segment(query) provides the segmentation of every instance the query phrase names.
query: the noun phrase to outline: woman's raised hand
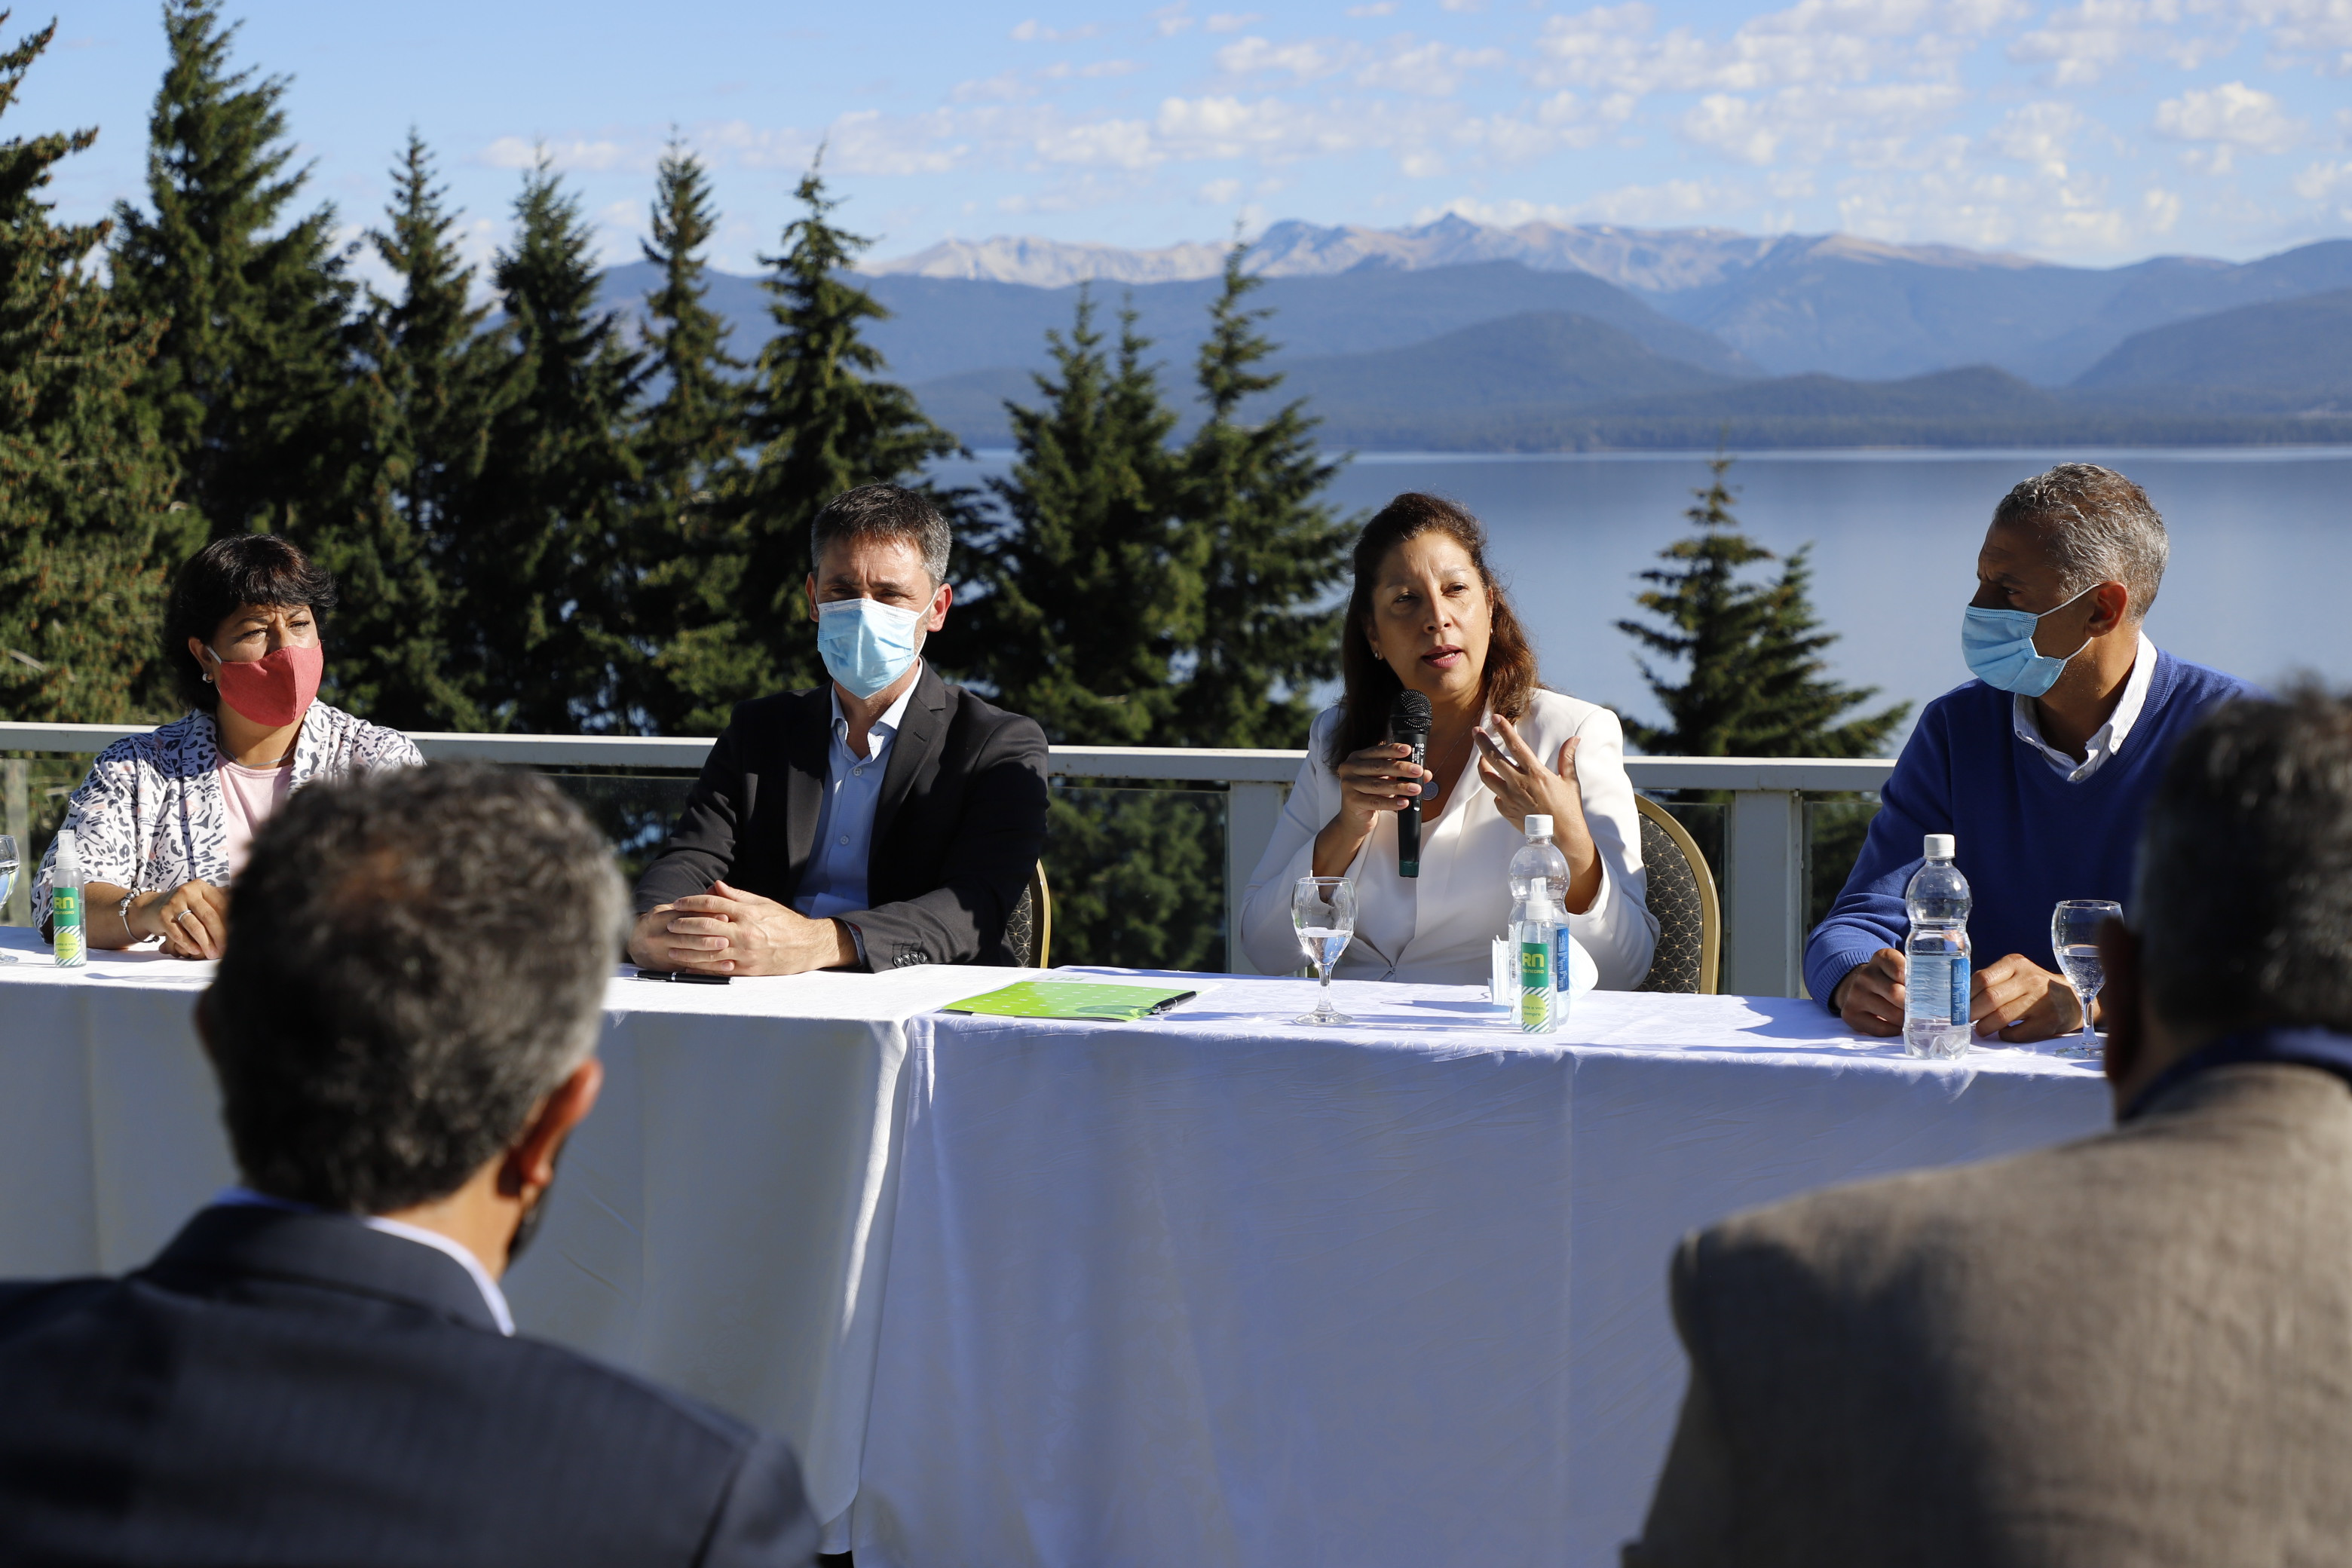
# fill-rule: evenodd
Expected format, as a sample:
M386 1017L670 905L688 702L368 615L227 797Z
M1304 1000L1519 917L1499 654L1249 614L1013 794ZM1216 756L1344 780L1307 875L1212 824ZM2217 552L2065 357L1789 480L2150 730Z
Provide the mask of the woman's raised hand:
M1398 812L1425 793L1430 773L1409 763L1410 748L1402 743L1387 742L1362 749L1345 759L1334 772L1342 793L1339 809L1315 839L1312 860L1315 876L1341 876L1369 837L1380 812Z
M1368 747L1349 756L1336 772L1343 793L1339 815L1369 833L1378 812L1399 812L1426 792L1429 771L1408 761L1412 749L1403 743L1389 742Z
M1494 796L1498 813L1522 832L1529 815L1549 815L1553 820L1553 841L1568 861L1571 875L1566 905L1571 912L1585 912L1600 889L1600 859L1584 815L1575 758L1580 738L1572 736L1561 744L1555 764L1548 768L1509 720L1496 714L1491 721L1500 735L1476 731L1480 776Z

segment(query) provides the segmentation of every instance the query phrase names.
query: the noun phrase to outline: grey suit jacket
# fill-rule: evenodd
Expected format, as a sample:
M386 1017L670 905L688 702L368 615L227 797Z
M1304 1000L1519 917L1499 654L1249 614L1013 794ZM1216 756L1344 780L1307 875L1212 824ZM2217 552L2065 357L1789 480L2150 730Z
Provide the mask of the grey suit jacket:
M2329 1073L2268 1063L2221 1068L2179 1082L2113 1132L2007 1160L1832 1190L1739 1216L1685 1242L1672 1266L1675 1320L1691 1358L1691 1380L1675 1436L1632 1565L1971 1568L2342 1563L2352 1560L2352 1089Z

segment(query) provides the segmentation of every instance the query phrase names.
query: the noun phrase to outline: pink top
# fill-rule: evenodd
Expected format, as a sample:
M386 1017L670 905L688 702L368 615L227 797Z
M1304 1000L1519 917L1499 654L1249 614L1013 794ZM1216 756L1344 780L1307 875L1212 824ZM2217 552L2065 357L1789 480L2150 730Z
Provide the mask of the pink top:
M294 779L291 767L256 769L224 759L218 764L226 816L227 868L232 878L240 873L247 860L252 837L289 795Z

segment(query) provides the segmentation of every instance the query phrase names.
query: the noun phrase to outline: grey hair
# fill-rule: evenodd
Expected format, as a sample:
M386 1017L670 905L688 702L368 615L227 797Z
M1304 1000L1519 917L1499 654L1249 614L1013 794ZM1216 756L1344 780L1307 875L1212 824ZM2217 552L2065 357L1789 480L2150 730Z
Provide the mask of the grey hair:
M264 1192L345 1213L384 1214L452 1194L520 1133L532 1111L594 1048L604 988L619 950L625 903L608 844L544 778L474 764L436 764L311 785L296 794L265 825L232 891L227 946L203 1005L232 1147L247 1184Z
M2352 700L2304 684L2277 700L2244 699L2223 704L2180 740L2148 811L2140 847L2133 921L2143 936L2151 1004L2168 1023L2227 1029L2261 1023L2317 1026L2352 1033Z
M2168 558L2168 533L2143 488L2122 474L2095 464L2064 462L2018 484L1998 503L1992 521L1996 526L2021 525L2033 529L2048 548L2060 574L2062 592L2071 597L2101 582L2120 582L2129 592L2128 616L2137 623L2155 603Z
M822 559L826 547L836 541L905 540L916 545L934 588L947 581L952 540L950 527L934 503L921 492L889 484L871 484L848 490L826 504L815 516L811 529L812 571Z

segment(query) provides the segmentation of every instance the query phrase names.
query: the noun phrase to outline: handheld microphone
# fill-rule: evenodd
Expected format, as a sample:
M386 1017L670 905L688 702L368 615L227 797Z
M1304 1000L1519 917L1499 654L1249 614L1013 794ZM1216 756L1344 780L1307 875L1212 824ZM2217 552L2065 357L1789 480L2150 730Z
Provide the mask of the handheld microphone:
M1390 728L1395 741L1411 748L1407 760L1417 768L1424 767L1427 742L1432 722L1432 709L1428 698L1418 690L1402 689L1392 702ZM1417 879L1420 866L1421 796L1415 796L1400 813L1398 827L1399 869L1402 877Z

